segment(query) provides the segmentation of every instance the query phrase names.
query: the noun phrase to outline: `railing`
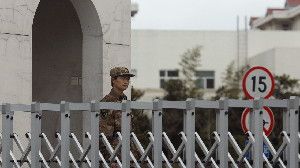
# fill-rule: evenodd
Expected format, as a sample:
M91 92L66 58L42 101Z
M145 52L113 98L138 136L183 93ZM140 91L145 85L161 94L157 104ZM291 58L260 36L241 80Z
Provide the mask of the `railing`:
M16 104L3 104L0 109L2 109L1 166L6 168L27 166L36 168L41 167L50 167L54 164L64 168L72 166L75 167L81 167L84 165L88 167L109 167L112 162L123 168L136 167L141 167L141 163L145 163L144 167L153 167L155 168L166 167L170 168L175 166L191 168L198 167L218 167L222 168L233 167L253 167L257 168L266 167L272 168L277 166L284 167L295 168L299 167L299 131L298 124L299 100L297 96L292 98L283 100L268 99L242 100L234 100L222 99L218 101L197 100L189 99L186 101L164 101L156 100L153 102L134 102L128 101L120 103L97 102L93 101L90 103L75 103L61 102L60 104L38 103L34 103L30 105ZM230 112L229 108L251 108L251 122L254 124L252 129L247 132L248 142L243 150L238 144L233 136L228 130L228 115ZM276 150L268 138L263 132L263 117L262 112L264 106L283 109L283 120L282 143L280 147ZM104 134L99 132L99 117L101 109L119 110L122 111L121 133L118 132L119 143L114 149ZM197 132L195 132L195 113L197 108L206 109L216 109L216 118L217 128L213 133L215 141L210 148L207 147ZM163 109L184 109L184 131L180 133L182 142L176 150L167 134L163 131L162 120ZM130 114L133 109L152 110L152 132L148 132L149 139L150 143L144 149L135 134L130 130L131 120ZM86 139L88 143L84 148L75 135L70 131L70 117L73 111L88 111L91 119L91 131L86 133ZM41 130L41 119L43 111L48 111L59 112L61 115L61 132L56 134L58 143L54 146L49 141L47 137ZM14 132L13 127L13 122L14 112L31 112L31 132L26 134L28 142L26 146L22 145L18 137ZM104 144L109 153L109 159L105 161L105 158L99 150L99 143ZM272 155L272 159L268 159L263 153L263 143L267 145ZM51 155L46 158L41 151L41 143L45 144ZM130 148L130 144L134 144L141 156L136 159ZM72 153L70 147L71 143L75 145L80 155L76 158ZM13 141L21 153L21 157L17 158L13 151ZM200 157L195 150L197 144L204 154L204 157ZM233 157L229 150L230 145L232 146L238 157ZM166 156L163 146L172 154L171 158ZM251 151L253 160L249 160L246 156Z

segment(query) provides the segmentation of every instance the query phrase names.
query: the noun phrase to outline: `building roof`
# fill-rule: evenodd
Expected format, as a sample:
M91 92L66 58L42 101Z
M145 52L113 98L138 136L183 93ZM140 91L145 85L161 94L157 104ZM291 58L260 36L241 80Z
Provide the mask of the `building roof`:
M250 20L250 26L253 28L257 28L262 26L270 22L271 21L275 20L290 19L300 15L300 0L286 0L285 8L268 8L266 12L266 16L265 17L257 18Z
M250 26L253 28L257 28L275 19L290 19L299 15L300 15L300 0L286 0L285 4L285 8L269 8L267 9L265 17L261 17L259 18L255 17L251 17L250 22Z
M283 8L268 8L266 14L266 16L270 15L277 11L283 11L287 9Z
M286 0L286 2L285 6L288 7L294 7L300 5L300 0Z
M250 17L250 25L252 25L255 20L259 19L259 17Z

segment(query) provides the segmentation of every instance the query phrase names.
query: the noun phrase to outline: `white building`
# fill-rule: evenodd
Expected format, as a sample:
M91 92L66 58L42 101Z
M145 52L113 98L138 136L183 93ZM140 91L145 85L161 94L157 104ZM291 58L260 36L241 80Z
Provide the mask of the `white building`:
M297 68L300 60L300 47L295 44L299 41L297 34L295 37L289 36L289 41L284 45L277 45L270 49L266 49L266 50L254 55L249 60L249 64L253 66L257 65L264 66L270 69L274 74L278 75L287 74L296 79L300 79L300 74ZM300 33L300 0L287 0L284 8L274 9L271 8L267 10L265 17L253 18L250 22L252 29L266 31L272 31L277 32L278 30L282 30L290 32ZM284 39L281 38L277 40Z
M252 17L250 23L252 29L267 30L286 30L291 31L300 30L300 0L286 0L285 7L283 8L271 8L267 9L266 14L264 17Z
M255 66L253 65L263 66L267 67L270 71L277 75L289 74L292 78L300 79L300 74L298 69L299 65L300 57L300 49L299 47L295 48L289 47L291 48L285 47L277 47L272 49L271 49L257 55L253 57L249 60L249 64Z
M179 68L180 55L184 53L187 49L197 46L201 46L201 67L199 70L203 72L202 78L206 80L206 84L212 83L206 79L213 79L214 83L212 88L204 88L206 92L207 97L211 96L215 89L222 85L222 77L225 70L229 63L237 59L237 31L179 31L157 30L132 30L132 68L136 73L136 77L133 81L133 85L134 87L146 90L144 100L148 100L158 96L162 97L163 93L162 89L159 89L161 84L161 79L175 78L181 74L175 73ZM247 59L251 63L260 62L273 62L275 61L263 56L256 56L266 51L273 50L275 48L296 48L300 47L300 33L296 31L249 31L247 41L247 52L248 58L241 56L240 61L244 63ZM281 50L281 56L278 55L280 51L275 49L278 53L276 57L278 63L285 61L300 62L300 58L297 57L297 52L282 52L287 50ZM284 73L286 69L282 68L280 72ZM289 68L293 68L293 66L286 64ZM276 74L279 70L275 70ZM292 58L290 53L293 53ZM285 72L288 73L293 70Z
M110 82L109 70L115 66L125 66L130 67L130 58L131 8L131 2L128 0L75 0L0 0L0 77L2 80L0 88L0 101L15 104L20 103L29 104L33 101L57 103L63 100L73 102L88 102L92 100L100 100L104 95L108 93L111 87ZM84 132L89 130L90 118L88 114L79 112L74 114L71 119L71 129L78 137L83 136ZM54 139L54 133L60 130L59 121L60 114L49 113L45 112L42 119L42 130L52 139ZM23 138L25 133L30 131L30 113L16 112L14 116L15 125L15 132Z

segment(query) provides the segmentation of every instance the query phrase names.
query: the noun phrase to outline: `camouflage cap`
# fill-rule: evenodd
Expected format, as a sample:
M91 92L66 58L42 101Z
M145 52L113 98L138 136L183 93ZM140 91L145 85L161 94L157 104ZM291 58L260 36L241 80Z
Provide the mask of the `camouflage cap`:
M110 75L111 77L126 76L133 77L136 75L129 73L129 70L125 67L115 67L111 69L110 71Z

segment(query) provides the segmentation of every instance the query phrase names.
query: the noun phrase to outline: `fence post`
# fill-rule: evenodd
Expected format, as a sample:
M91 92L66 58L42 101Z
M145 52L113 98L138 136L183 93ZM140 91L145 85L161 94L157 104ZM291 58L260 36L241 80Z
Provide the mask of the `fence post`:
M32 103L31 106L31 139L30 143L31 147L31 167L34 168L40 168L41 166L41 164L39 154L41 147L41 136L40 138L41 132L41 124L42 112L40 108L40 103Z
M217 129L218 133L220 136L220 142L217 153L218 159L220 162L220 163L219 167L226 168L228 167L228 100L225 98L221 98L219 101L219 110L217 113Z
M288 106L289 106L288 108L290 116L290 122L289 120L290 130L290 145L289 152L288 167L291 168L298 168L299 166L298 160L299 160L298 156L299 150L299 139L298 135L299 129L299 125L298 127L299 121L299 99L298 97L292 96L289 100Z
M3 104L2 107L2 132L3 136L2 143L2 167L8 168L12 168L13 166L11 159L10 152L13 151L13 142L12 138L13 134L13 118L14 112L12 112L10 108L10 104Z
M162 101L161 101L157 99L153 102L152 121L152 131L154 135L153 156L154 156L154 167L161 168L162 166Z
M193 99L189 98L186 102L186 112L184 113L185 117L185 124L186 128L185 130L186 138L187 138L185 154L186 158L186 167L190 168L194 168L195 166L195 102Z
M122 118L121 123L122 141L122 147L121 151L122 163L122 167L127 168L131 167L130 166L130 133L131 115L131 102L129 101L123 101L122 104Z
M70 116L69 103L64 101L62 101L60 105L61 119L61 167L70 167L69 157L70 145Z
M263 99L261 98L255 98L253 102L254 121L255 122L254 127L254 135L255 139L253 156L254 162L254 167L261 168L259 167L263 167Z
M91 167L94 168L98 168L99 166L99 119L100 113L98 109L97 111L97 106L96 101L91 101L90 105L90 109L91 125Z
M290 135L290 125L289 121L290 123L289 107L288 102L287 107L287 108L283 110L283 117L282 115L283 119L282 117L283 121L283 131L284 131L288 134L286 135ZM289 148L290 148L289 145L288 145L284 151L283 156L283 160L286 164L289 157L290 152L288 151L290 151ZM289 101L288 99L287 101Z

